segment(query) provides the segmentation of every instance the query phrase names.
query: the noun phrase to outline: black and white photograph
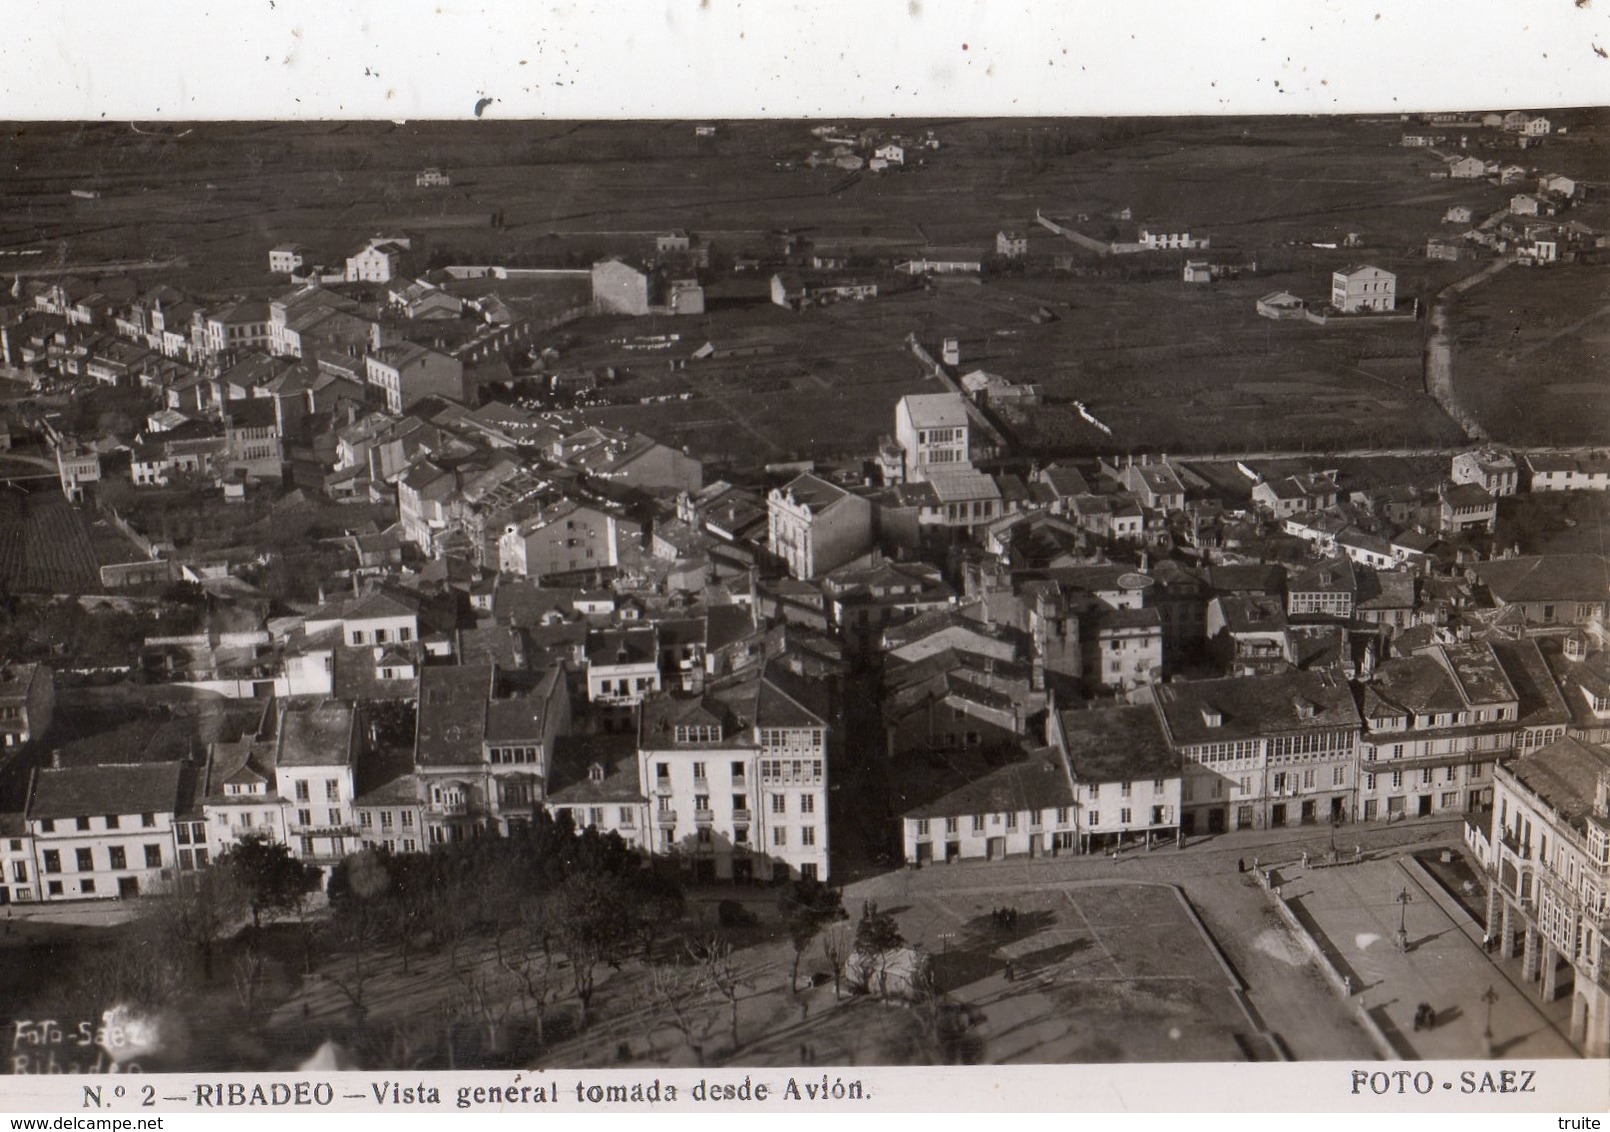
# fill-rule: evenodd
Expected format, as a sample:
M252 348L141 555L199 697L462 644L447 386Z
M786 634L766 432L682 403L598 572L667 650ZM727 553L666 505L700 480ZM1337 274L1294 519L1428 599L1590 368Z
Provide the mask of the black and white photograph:
M1507 93L1326 109L1313 62L1291 109L1061 110L772 110L764 90L725 92L724 111L557 113L488 84L445 116L406 112L412 76L353 47L364 100L301 116L279 90L259 111L7 115L0 140L0 1075L610 1070L770 1073L804 1101L856 1101L876 1068L1244 1063L1461 1063L1448 1095L1509 1092L1505 1068L1610 1057L1610 110ZM1020 46L1051 82L1103 49L1052 37ZM258 52L283 71L315 41L295 28ZM944 67L983 66L988 39L957 31ZM517 66L563 79L570 64L532 44Z

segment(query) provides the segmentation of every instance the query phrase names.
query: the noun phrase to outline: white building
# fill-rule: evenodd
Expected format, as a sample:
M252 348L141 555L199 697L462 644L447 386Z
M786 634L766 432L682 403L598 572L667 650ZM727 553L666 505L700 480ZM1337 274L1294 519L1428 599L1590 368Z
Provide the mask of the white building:
M658 697L644 704L639 742L641 793L649 799L649 846L654 853L675 856L686 864L696 880L828 878L826 723L822 715L802 702L803 692L783 686L784 673L770 673L709 687L698 697Z
M1517 462L1511 454L1492 447L1486 447L1458 453L1452 460L1450 478L1454 484L1476 484L1495 497L1515 495L1519 486L1519 470Z
M377 237L359 251L345 260L345 278L347 282L389 283L402 273L402 260L407 249L407 244L391 239Z
M34 871L44 901L121 898L165 890L172 882L178 865L175 838L181 815L189 810L195 775L182 761L41 769L30 780L24 816L35 854Z
M351 703L329 699L286 705L279 718L275 763L275 788L288 807L285 836L297 856L310 863L332 866L356 847L353 809L355 767L360 743L357 714Z
M308 636L315 636L329 629L340 627L343 643L349 646L400 643L406 644L417 640L419 633L417 608L411 600L380 591L375 591L334 606L323 606L304 621Z
M1570 1036L1586 1056L1599 1059L1610 1055L1610 939L1605 935L1610 906L1610 750L1568 738L1496 767L1493 780L1495 801L1491 831L1494 877L1489 889L1487 928L1502 959L1521 953L1523 979L1537 982L1545 1005L1559 996L1563 974L1571 984Z
M1150 704L1052 712L1048 717L1048 736L1069 777L1077 819L1075 837L1079 852L1094 852L1134 844L1151 844L1176 838L1180 829L1182 789L1181 760L1169 745L1156 711Z
M1353 265L1333 272L1331 303L1337 310L1346 313L1366 310L1389 312L1395 308L1395 274L1369 265Z
M958 393L906 395L898 402L895 412L895 439L905 456L905 479L910 482L923 482L932 467L970 466L970 427L964 400Z
M768 548L786 563L790 576L804 581L824 574L868 553L873 546L873 514L870 502L810 473L803 473L782 487L772 490L768 497Z

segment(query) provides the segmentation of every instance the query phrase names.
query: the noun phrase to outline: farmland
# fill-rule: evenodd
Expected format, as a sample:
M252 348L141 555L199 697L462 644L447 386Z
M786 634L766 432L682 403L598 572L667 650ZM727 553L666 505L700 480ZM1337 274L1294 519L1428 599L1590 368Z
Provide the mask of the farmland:
M1454 380L1457 397L1495 438L1515 444L1610 444L1610 381L1606 381L1606 358L1610 348L1610 270L1578 268L1570 271L1510 269L1458 298L1452 317L1455 328Z
M707 315L680 319L586 319L554 335L562 366L616 366L619 375L590 419L650 432L706 458L743 464L867 452L902 394L937 388L911 356L905 339L961 338L964 370L980 367L1041 385L1050 403L1009 429L1034 454L1456 444L1462 434L1421 389L1424 319L1356 330L1258 319L1253 302L1274 289L1323 302L1332 270L1359 259L1397 272L1400 303L1425 299L1472 268L1424 258L1424 242L1454 203L1486 215L1503 207L1514 188L1436 178L1437 155L1397 146L1401 122L1334 119L878 122L876 129L936 133L941 148L914 150L906 169L879 176L806 166L817 140L802 121L731 122L701 139L684 123L225 123L137 130L126 124L16 127L0 139L0 156L18 170L0 189L0 250L38 250L40 265L184 257L164 278L203 297L278 290L265 268L267 247L293 239L334 263L374 232L408 233L420 265L471 261L584 266L603 254L649 250L655 232L684 227L708 242L721 265L740 255L779 253L782 232L886 257L935 243L991 248L998 229L1028 230L1039 248L1076 252L1072 271L994 274L985 285L943 284L800 314L769 306L762 276L714 275ZM1179 282L1180 252L1098 259L1034 224L1040 208L1102 236L1116 213L1211 238L1213 256L1242 263L1240 277L1197 288ZM1603 279L1571 266L1544 280L1504 280L1463 300L1478 320L1526 282L1571 294L1559 302L1537 298L1536 326L1569 327ZM1561 115L1571 130L1527 162L1585 179L1604 179L1600 121L1589 112ZM1537 347L1594 394L1592 325ZM1552 434L1554 415L1578 438L1592 430L1566 389L1553 390L1531 431ZM681 341L663 353L624 352L610 338L676 333ZM1526 393L1477 397L1507 426ZM1508 161L1500 135L1476 131L1468 151ZM1479 331L1458 362L1488 386ZM417 189L413 173L428 164L448 170L451 187ZM1109 438L1078 419L1070 403L1080 401L1113 431ZM708 340L716 355L673 367Z

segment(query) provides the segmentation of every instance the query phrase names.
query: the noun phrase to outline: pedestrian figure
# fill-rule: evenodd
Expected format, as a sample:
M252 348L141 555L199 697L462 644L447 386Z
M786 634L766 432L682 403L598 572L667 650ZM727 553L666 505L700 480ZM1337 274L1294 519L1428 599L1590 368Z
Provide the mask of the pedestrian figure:
M1358 843L1355 848L1355 863L1361 863L1363 854L1362 845Z
M1347 996L1351 998L1352 992L1352 980L1350 975L1343 975L1344 987L1344 991Z
M805 1022L808 1018L809 1008L809 1004L808 1000L801 1000L801 1023Z
M1011 982L1015 981L1015 969L1012 961L1008 960L1005 967L1005 977L1006 981Z
M1246 870L1246 862L1244 857L1239 858L1237 863L1238 867L1238 873L1244 874Z
M1304 849L1302 856L1302 867L1305 869L1309 867L1310 857L1308 850Z

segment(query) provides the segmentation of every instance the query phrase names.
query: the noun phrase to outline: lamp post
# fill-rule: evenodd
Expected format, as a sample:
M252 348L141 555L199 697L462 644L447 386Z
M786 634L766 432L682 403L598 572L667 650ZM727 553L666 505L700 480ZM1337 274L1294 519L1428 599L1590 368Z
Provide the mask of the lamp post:
M1412 899L1405 885L1394 899L1400 904L1400 924L1395 937L1397 949L1401 952L1408 952L1408 939L1406 929L1406 909Z
M1486 1007L1484 1028L1483 1035L1485 1055L1490 1060L1493 1056L1493 1034L1491 1025L1492 1007L1498 997L1492 985L1490 983L1481 998Z

